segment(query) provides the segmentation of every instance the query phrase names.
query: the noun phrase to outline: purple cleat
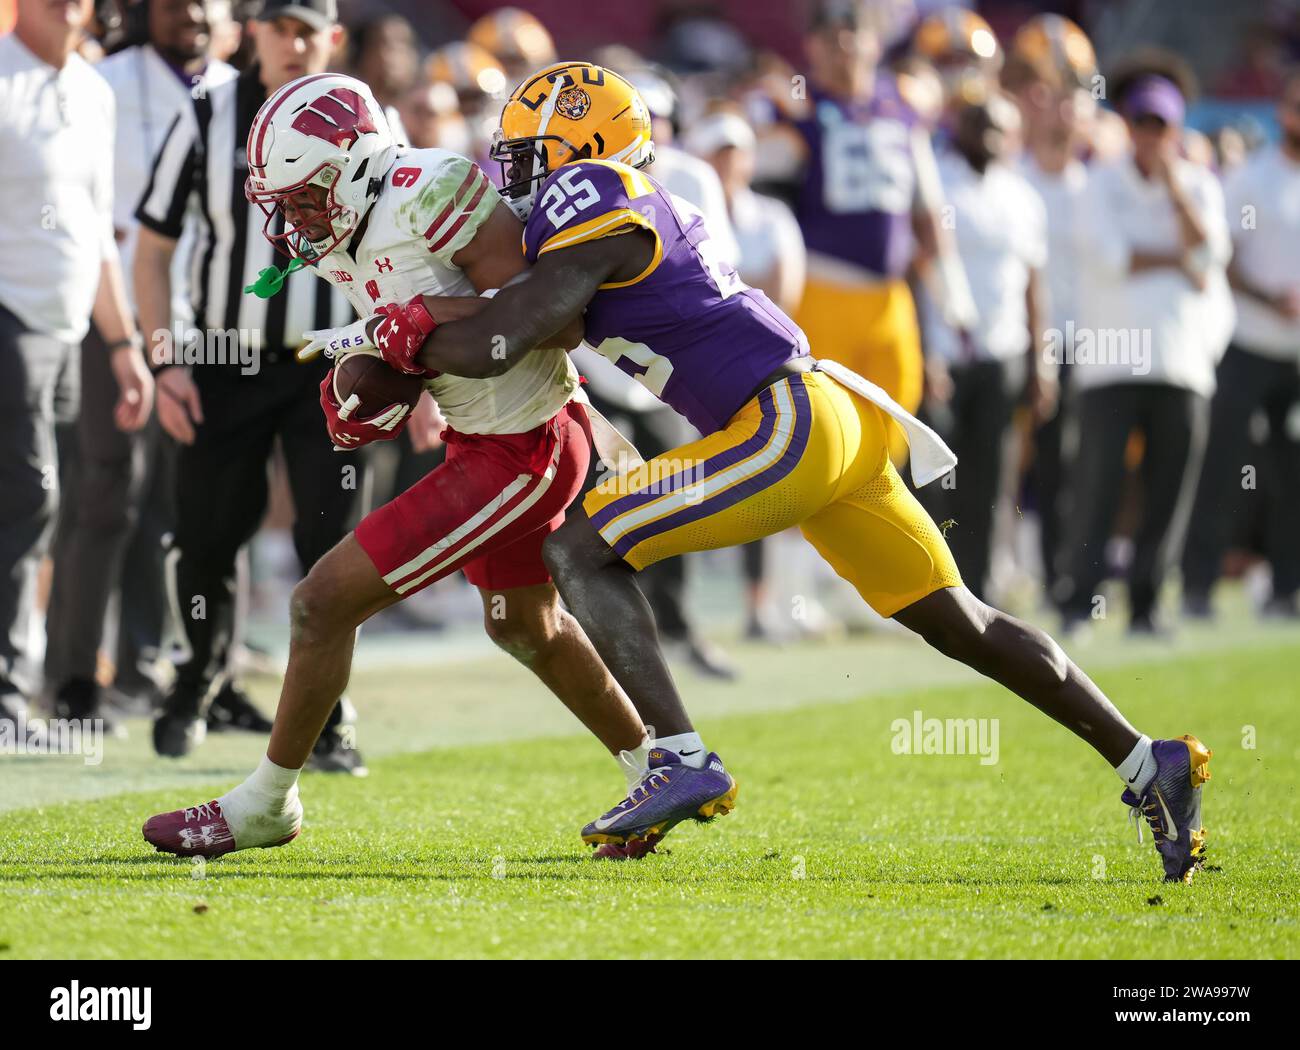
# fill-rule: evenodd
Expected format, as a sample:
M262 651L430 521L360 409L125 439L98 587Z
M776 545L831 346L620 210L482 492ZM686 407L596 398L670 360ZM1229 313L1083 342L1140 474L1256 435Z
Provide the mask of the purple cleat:
M654 850L654 846L676 825L687 818L703 822L728 813L734 808L738 786L715 752L709 755L703 767L697 768L684 765L676 753L656 748L648 752L649 767L637 786L618 805L584 828L582 833L583 841L599 847L597 855L614 859L637 859Z
M1131 816L1138 827L1139 843L1142 837L1139 817L1144 818L1152 829L1156 848L1161 857L1166 881L1191 882L1195 872L1204 862L1206 834L1201 822L1201 785L1210 778L1208 763L1213 753L1194 736L1186 735L1180 738L1155 740L1151 746L1158 767L1155 775L1140 796L1127 789L1123 792L1122 801L1131 807Z

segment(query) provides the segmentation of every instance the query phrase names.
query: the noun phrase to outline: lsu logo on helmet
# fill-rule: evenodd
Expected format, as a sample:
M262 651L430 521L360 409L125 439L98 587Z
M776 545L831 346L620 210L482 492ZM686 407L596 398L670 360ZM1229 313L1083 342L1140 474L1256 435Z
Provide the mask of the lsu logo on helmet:
M582 89L578 87L570 87L561 91L557 99L556 112L569 120L579 120L586 116L591 106L590 96Z
M526 218L541 182L559 166L581 160L606 159L641 168L654 158L649 109L633 85L613 71L587 62L566 62L543 68L520 83L505 105L490 156L502 165L502 193L520 218Z

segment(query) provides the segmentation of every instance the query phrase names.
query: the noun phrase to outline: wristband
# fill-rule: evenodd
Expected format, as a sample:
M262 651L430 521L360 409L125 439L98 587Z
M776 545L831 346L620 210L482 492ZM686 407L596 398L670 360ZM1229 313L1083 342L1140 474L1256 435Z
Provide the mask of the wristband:
M143 341L138 333L134 333L131 335L106 344L107 352L112 353L120 349L129 348L139 349L143 346Z

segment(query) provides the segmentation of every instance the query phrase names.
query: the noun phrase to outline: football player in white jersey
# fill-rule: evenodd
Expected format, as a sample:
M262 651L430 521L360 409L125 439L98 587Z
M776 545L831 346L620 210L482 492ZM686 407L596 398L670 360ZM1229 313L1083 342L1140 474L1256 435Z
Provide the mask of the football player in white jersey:
M356 530L317 563L292 594L290 658L267 754L247 781L206 805L160 814L146 822L143 835L158 849L180 855L216 856L238 849L282 844L296 836L302 819L296 780L333 704L348 682L355 629L371 615L459 569L482 593L488 636L539 677L617 758L632 782L648 751L645 727L575 621L562 609L541 556L542 540L559 525L587 475L591 428L566 351L582 338L574 325L511 371L487 380L430 374L425 382L448 424L446 461L405 493L368 515ZM422 294L472 297L501 287L525 270L521 223L473 161L445 150L398 147L369 88L349 76L324 74L297 79L268 98L249 130L247 197L266 211L265 235L291 258L290 268L307 265L346 294L363 320L345 329L316 333L301 354L376 352L365 329L374 316ZM404 403L360 419L356 394L339 404L332 371L320 388L330 436L340 450L396 436L409 420Z

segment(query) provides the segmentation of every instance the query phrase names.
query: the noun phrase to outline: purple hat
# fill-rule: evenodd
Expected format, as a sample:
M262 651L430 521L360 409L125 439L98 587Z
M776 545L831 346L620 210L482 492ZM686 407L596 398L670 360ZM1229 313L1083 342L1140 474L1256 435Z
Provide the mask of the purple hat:
M1122 108L1125 116L1131 120L1147 116L1158 117L1170 126L1181 126L1185 115L1185 103L1181 92L1174 82L1165 77L1157 75L1149 75L1138 79L1126 93Z

